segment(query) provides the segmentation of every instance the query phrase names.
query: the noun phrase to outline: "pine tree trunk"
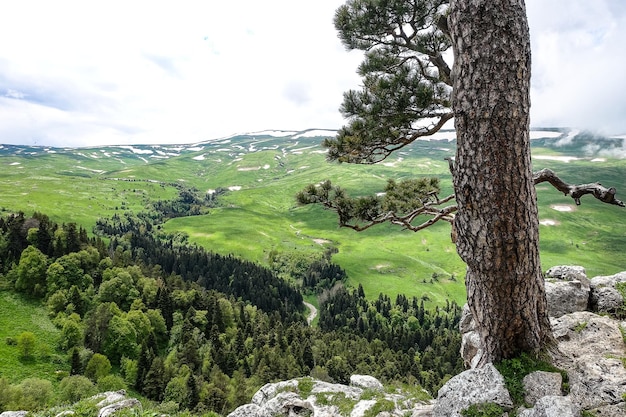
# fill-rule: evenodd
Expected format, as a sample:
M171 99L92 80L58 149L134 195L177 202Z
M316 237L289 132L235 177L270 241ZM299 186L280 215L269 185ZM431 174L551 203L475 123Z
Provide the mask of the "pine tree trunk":
M538 353L551 345L552 340L538 249L538 214L531 167L529 131L530 42L524 0L451 0L449 23L455 56L453 74L454 86L453 108L458 142L453 179L459 209L455 220L456 242L458 253L467 265L466 285L469 305L481 335L484 353L479 365L515 356L523 352Z

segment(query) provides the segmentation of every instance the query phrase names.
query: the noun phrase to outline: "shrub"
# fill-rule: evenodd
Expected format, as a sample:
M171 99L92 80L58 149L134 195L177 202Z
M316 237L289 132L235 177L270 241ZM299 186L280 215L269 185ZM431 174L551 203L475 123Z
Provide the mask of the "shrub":
M39 410L47 406L52 396L52 384L50 381L38 378L29 378L24 380L13 389L12 400L10 404L11 409L26 410L30 411Z
M59 385L59 396L62 402L74 403L84 398L94 395L96 392L95 386L89 378L81 375L73 375L63 379Z
M117 375L108 375L98 379L97 384L98 390L103 392L110 391L117 391L122 389L126 389L127 387L125 380L121 377Z
M84 372L85 376L95 381L106 376L110 373L112 367L110 361L106 356L99 353L95 353L88 362Z
M25 359L32 359L34 355L36 344L36 340L35 335L31 332L22 332L17 338L17 345L19 352L20 356Z

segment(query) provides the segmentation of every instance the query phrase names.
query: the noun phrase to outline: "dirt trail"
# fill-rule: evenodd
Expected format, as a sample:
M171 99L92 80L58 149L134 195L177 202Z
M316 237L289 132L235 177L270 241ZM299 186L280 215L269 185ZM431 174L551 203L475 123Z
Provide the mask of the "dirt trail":
M305 306L310 309L310 313L307 319L308 324L311 325L311 324L316 317L318 313L318 312L315 306L305 301L303 302L305 305Z

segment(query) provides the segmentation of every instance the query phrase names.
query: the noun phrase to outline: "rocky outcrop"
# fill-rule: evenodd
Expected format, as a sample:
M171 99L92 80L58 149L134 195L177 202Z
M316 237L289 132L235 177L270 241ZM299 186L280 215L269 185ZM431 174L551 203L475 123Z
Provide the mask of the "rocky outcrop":
M269 416L278 417L282 416L289 417L305 416L324 417L332 417L342 415L353 417L363 417L375 407L380 410L378 416L395 417L430 417L432 406L429 402L419 401L412 396L400 392L392 393L383 392L383 385L374 377L363 375L352 375L350 386L330 383L309 378L296 379L265 385L253 396L252 403L238 407L227 417L262 417Z
M533 407L541 398L549 396L558 396L562 395L562 378L561 373L540 371L536 371L529 374L524 377L523 382L525 393L525 402Z
M570 391L569 395L574 403L582 409L592 411L596 410L597 415L605 416L612 414L601 413L607 406L622 405L621 413L614 416L626 416L626 407L623 396L626 392L626 369L622 361L626 356L626 350L623 338L617 322L605 316L600 316L590 312L578 312L552 320L554 333L559 343L560 356L556 358L555 365L566 370L569 376Z
M384 387L381 382L377 379L371 376L367 375L352 375L350 378L350 385L354 387L360 388L366 390L380 391L380 392L384 391Z
M579 266L555 266L546 272L545 286L549 312L550 317L559 317L565 314L586 310L589 304L590 290L590 282L585 273L585 269Z
M449 380L439 391L436 403L433 408L433 417L462 417L461 412L469 407L473 404L494 403L499 405L506 409L511 409L513 404L505 385L504 379L502 376L492 364L488 364L481 368L471 369L460 374Z
M576 266L558 266L546 271L546 290L553 331L558 343L558 353L555 358L555 365L567 372L569 389L567 396L561 393L561 375L556 373L532 373L525 378L526 403L534 408L518 410L518 415L526 417L581 416L581 409L600 417L622 417L626 415L626 404L623 399L626 394L626 369L623 362L626 357L626 346L619 322L607 316L625 310L624 299L620 290L621 283L626 283L626 272L608 276L595 277L589 281L583 268ZM461 354L467 366L472 366L479 361L482 349L471 315L466 305L463 312L460 325L462 336ZM626 322L621 325L626 333ZM456 415L448 413L440 416Z
M613 314L624 310L624 298L621 291L617 288L621 284L626 285L626 272L621 272L611 276L600 276L594 277L591 281L591 296L590 303L591 310L596 312Z
M520 417L579 417L581 413L580 409L572 403L572 401L569 397L557 396L545 396L538 400L534 407L531 409L522 410L518 415Z
M120 410L133 408L141 411L142 407L140 402L134 398L129 398L125 390L99 393L87 400L93 401L98 411L97 417L109 417L116 412ZM30 414L26 411L7 411L0 414L0 417L24 417ZM73 416L75 413L71 405L68 409L56 412L55 417Z

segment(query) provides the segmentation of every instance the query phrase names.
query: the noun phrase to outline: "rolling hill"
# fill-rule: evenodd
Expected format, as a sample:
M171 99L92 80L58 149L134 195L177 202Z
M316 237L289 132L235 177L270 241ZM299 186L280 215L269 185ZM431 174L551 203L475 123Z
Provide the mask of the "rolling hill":
M445 157L454 155L454 131L444 131L427 141L419 141L381 164L360 166L332 164L325 161L325 153L320 144L323 138L335 135L333 130L311 129L299 132L278 130L243 134L186 145L147 145L65 148L0 145L0 211L44 212L57 222L76 222L90 231L97 219L126 211L140 212L148 201L174 198L180 184L210 194L220 191L219 205L207 215L172 219L163 226L164 232L186 232L189 240L218 253L230 253L261 263L267 263L270 253L320 253L331 247L339 250L332 259L345 269L352 284L362 283L368 297L376 297L379 293L417 295L438 303L448 298L461 303L465 297L463 284L464 268L449 237L449 226L442 224L415 234L384 225L361 233L338 228L334 214L312 206L298 207L293 196L307 184L329 179L356 195L381 191L388 178L438 175L442 180L444 195L452 192L450 177ZM541 229L541 253L544 270L559 263L584 265L590 276L626 271L626 226L624 209L606 206L589 197L579 206L547 185L538 186ZM607 137L565 129L532 130L534 169L551 167L566 181L572 183L600 182L618 188L618 198L626 192L625 137Z

